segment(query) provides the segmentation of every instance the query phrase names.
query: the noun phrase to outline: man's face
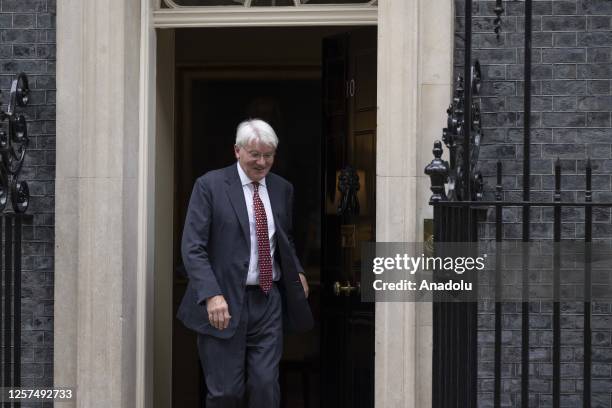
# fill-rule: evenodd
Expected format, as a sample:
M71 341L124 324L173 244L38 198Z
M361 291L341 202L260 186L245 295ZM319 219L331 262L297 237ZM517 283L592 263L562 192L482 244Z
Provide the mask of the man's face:
M262 143L256 140L242 147L235 145L235 155L246 175L253 181L259 181L265 177L270 170L274 160L275 149L273 146Z

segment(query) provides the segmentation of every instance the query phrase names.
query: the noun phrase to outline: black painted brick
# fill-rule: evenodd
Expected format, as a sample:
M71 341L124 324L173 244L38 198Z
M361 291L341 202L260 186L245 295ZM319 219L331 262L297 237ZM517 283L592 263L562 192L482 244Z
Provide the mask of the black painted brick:
M11 48L13 48L13 57L30 58L36 56L36 49L35 45L31 44L26 44L22 45L15 45Z
M612 79L612 64L586 64L582 65L578 65L577 77L581 79Z
M592 48L588 50L587 58L587 62L592 63L601 63L612 62L612 48Z
M612 43L612 31L600 31L602 32L597 32L577 33L577 42L578 46L591 47L610 46Z
M586 29L586 16L543 16L542 19L542 30L545 31L582 31Z
M532 36L532 47L551 47L553 43L553 37L557 33L545 32L534 32ZM510 33L505 36L506 40L501 46L513 47L524 47L524 33ZM497 47L500 46L498 43Z
M506 65L484 65L484 63L481 67L482 73L485 80L505 79L506 75Z
M586 62L586 50L583 48L564 48L562 49L544 49L542 52L542 63L582 63Z
M602 30L610 30L612 27L612 18L609 16L589 16L587 20L587 28L589 31Z
M586 125L586 116L584 113L576 112L567 112L563 113L549 112L544 112L542 118L542 125L546 127L578 127Z
M575 47L577 44L577 36L575 32L556 32L552 33L553 37L553 47Z
M554 180L553 163L559 156L562 169L563 200L580 201L584 200L584 177L586 157L592 157L594 200L611 201L612 145L612 0L555 0L550 1L534 1L532 89L532 153L530 182L533 201L551 201ZM474 33L478 33L472 54L483 62L483 110L482 125L486 133L479 163L486 181L485 194L488 198L495 183L495 162L500 158L504 168L504 199L522 200L522 165L523 45L523 19L524 1L504 1L506 12L502 19L502 38L497 43L492 32L493 1L475 1ZM532 332L529 369L531 378L530 406L552 406L550 379L552 375L551 352L552 339L551 304L541 304L530 306ZM562 329L562 406L581 406L582 368L583 351L581 347L583 305L563 305ZM595 304L592 315L600 317L593 333L594 357L593 373L599 382L593 390L593 406L612 407L609 391L612 386L612 330L610 304ZM520 328L520 314L512 306L503 305L503 333L517 333L513 338L504 340L503 388L508 392L502 393L503 406L520 406ZM479 318L481 333L487 332L478 339L482 348L479 357L488 361L479 363L479 406L492 406L492 363L493 309L479 308L479 313L490 316ZM584 237L584 209L563 209L563 238L579 239ZM552 239L552 209L533 209L530 231L537 237ZM599 208L594 210L594 234L599 237L612 237L612 210ZM504 211L504 238L521 239L520 212ZM458 40L455 60L457 72L461 72L463 44ZM456 1L457 31L463 30L462 9ZM495 234L490 224L485 224L478 229L491 238Z
M539 65L532 67L531 74L532 80L548 79L552 79L553 75L553 65ZM524 79L524 65L520 64L521 65L507 65L507 79Z
M585 97L578 97L577 111L603 111L609 113L612 108L612 96L587 96Z
M587 127L610 127L611 120L610 112L587 112Z
M575 1L554 1L552 5L553 13L555 15L571 15L576 14L577 5Z
M577 70L575 64L555 64L553 67L553 77L556 79L575 79L577 76Z
M39 13L36 17L36 23L37 21L36 27L39 28L54 28L56 23L55 15L51 14Z
M47 0L3 0L2 5L1 12L43 12L47 11Z
M587 15L612 15L612 3L608 0L581 0L577 2L578 6L578 12Z
M576 143L609 143L612 139L612 129L608 128L603 128L601 129L577 129Z
M553 98L549 96L536 96L531 99L531 108L533 112L546 111L553 111ZM510 111L515 111L519 112L523 110L524 97L520 96L514 97L507 97L506 100L505 109L503 110Z
M546 95L567 96L585 95L587 87L586 88L587 82L583 80L555 80L551 81L542 81L542 94Z
M563 95L558 97L554 97L553 106L554 111L575 111L577 104L576 97L570 96L564 97Z
M36 14L13 14L13 21L12 28L35 28L36 22Z
M592 81L588 81L587 86L587 93L591 95L607 95L611 93L611 84L609 80L594 80Z
M482 84L481 90L483 95L505 96L510 95L516 95L517 90L516 83L512 81L487 81Z

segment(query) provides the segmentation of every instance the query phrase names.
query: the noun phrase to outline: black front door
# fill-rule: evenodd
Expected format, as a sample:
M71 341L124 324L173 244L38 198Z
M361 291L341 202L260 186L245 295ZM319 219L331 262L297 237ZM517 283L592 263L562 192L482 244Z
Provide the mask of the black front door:
M326 39L323 44L323 85L324 103L323 126L323 168L322 183L324 194L322 213L322 286L321 345L322 407L347 408L374 407L374 303L361 303L360 275L361 242L375 241L376 131L376 27L360 29Z

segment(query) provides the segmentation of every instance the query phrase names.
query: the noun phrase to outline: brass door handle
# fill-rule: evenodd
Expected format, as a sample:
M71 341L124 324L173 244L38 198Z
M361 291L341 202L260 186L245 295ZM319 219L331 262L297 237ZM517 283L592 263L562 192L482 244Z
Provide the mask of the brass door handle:
M334 294L339 297L342 293L344 296L348 296L352 293L355 292L359 293L360 289L360 284L358 283L357 282L356 286L352 286L348 280L344 286L340 283L341 282L336 281L333 288L334 290Z

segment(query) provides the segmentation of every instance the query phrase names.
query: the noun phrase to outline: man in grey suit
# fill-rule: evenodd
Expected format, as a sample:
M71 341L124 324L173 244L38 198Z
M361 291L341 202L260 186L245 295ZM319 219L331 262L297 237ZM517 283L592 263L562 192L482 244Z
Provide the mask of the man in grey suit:
M198 348L208 390L207 408L243 407L245 396L250 408L274 408L279 406L278 368L282 352L282 330L305 331L312 327L313 321L307 301L308 285L293 245L292 226L293 187L289 182L270 172L278 142L275 132L266 122L256 119L243 122L238 126L234 150L237 163L225 168L209 172L196 180L188 208L182 240L182 258L190 281L177 315L187 327L198 332Z

